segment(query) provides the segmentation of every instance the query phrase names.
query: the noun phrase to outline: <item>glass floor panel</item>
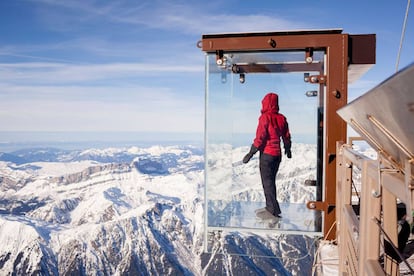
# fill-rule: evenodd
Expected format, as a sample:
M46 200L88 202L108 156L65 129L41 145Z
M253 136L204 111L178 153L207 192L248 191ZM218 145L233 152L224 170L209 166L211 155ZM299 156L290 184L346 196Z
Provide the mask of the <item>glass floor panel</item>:
M322 228L322 215L320 211L311 210L307 208L305 204L281 202L280 206L282 213L282 219L262 220L256 217L255 210L265 207L265 202L258 202L236 201L229 202L227 201L217 200L208 202L208 224L207 228L218 230L232 230L269 230L273 231L276 229L282 232L292 232L306 234L301 232L320 233Z

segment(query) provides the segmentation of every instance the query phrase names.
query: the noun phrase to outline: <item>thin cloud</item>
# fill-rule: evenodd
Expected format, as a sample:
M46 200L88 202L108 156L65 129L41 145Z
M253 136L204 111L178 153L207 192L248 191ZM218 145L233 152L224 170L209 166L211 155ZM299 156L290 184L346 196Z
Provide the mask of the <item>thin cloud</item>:
M262 31L278 29L283 29L310 28L310 22L299 22L296 20L290 20L282 14L277 15L277 9L270 15L249 14L247 15L238 15L228 10L225 4L208 5L204 2L183 3L179 1L145 1L135 2L134 4L122 2L110 2L110 4L103 4L102 2L80 1L72 1L68 2L45 0L34 2L37 3L42 3L49 8L39 10L46 23L54 22L49 27L55 29L61 27L63 31L72 30L76 30L76 26L92 25L99 22L104 28L118 24L136 25L134 26L169 31L174 30L175 33L182 33L186 34L199 35L206 32L231 32ZM56 24L56 17L60 16L60 23ZM50 7L55 8L50 12ZM208 8L212 6L215 8Z
M140 109L142 110L149 109L153 110L175 108L179 106L197 106L202 109L203 103L195 100L200 96L195 93L191 94L183 89L183 93L187 95L184 97L171 88L159 86L155 87L151 87L139 85L109 86L99 86L91 87L86 85L82 86L78 85L64 86L34 86L14 85L16 86L5 85L0 95L0 104L6 107L15 104L20 105L23 100L36 102L51 101L74 102L75 104L81 102L105 102L113 104L122 103L128 103L137 102L141 104ZM188 104L194 101L191 105Z
M195 34L241 32L267 31L275 29L275 25L280 30L286 30L302 28L307 25L309 29L309 24L305 25L297 22L293 22L286 19L261 15L245 15L223 14L198 14L191 18L183 17L179 17L172 15L166 15L161 22L164 28L170 28L174 27L184 32Z
M161 126L164 131L176 131L193 132L202 130L202 109L198 106L189 105L182 101L177 100L173 101L169 98L160 97L152 99L152 102L141 99L126 102L94 101L77 101L77 102L57 100L48 100L36 101L24 99L11 105L6 103L0 103L0 122L2 129L10 131L21 130L31 131L46 130L60 131L67 130L92 131L159 131Z
M5 58L9 57L24 62L38 62L42 61L47 62L57 62L79 64L85 64L105 61L110 62L114 61L119 62L148 62L164 64L167 63L172 64L176 63L180 64L184 61L189 64L199 63L203 63L201 52L196 46L197 38L185 40L173 40L166 43L156 40L124 40L114 41L106 37L96 37L79 35L79 37L71 39L46 43L42 42L33 43L29 44L4 46L0 48L0 58Z
M36 84L47 83L53 84L60 83L87 82L93 81L121 79L148 76L153 74L168 73L172 74L193 73L201 73L205 70L202 64L198 65L178 64L174 65L162 64L128 63L95 64L85 65L77 65L57 63L19 63L7 64L0 64L1 71L0 80L4 83L17 83L22 81L26 83Z
M51 35L62 34L46 41L39 40L34 43L8 46L9 51L2 51L12 56L24 57L46 61L53 61L51 55L55 56L64 61L75 63L86 63L97 59L111 61L117 59L122 61L133 60L147 63L151 60L157 62L180 63L184 60L195 59L198 63L202 63L200 52L195 46L202 34L229 32L245 32L294 29L306 27L310 29L311 23L290 20L283 15L278 15L274 11L272 15L254 14L242 15L233 13L225 7L226 3L214 2L207 5L203 2L195 2L190 5L186 2L174 1L143 1L133 3L129 2L116 2L72 1L39 0L33 2L37 16L37 20L43 23L42 27L48 30Z

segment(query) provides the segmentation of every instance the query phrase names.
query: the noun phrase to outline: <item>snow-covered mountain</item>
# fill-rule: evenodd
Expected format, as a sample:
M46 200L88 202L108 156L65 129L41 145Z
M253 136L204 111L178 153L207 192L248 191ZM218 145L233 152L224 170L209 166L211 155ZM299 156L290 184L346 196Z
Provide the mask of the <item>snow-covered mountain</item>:
M0 154L0 230L0 275L220 275L310 275L313 259L314 241L311 237L300 235L277 235L237 232L223 233L212 246L212 252L204 252L203 236L204 156L203 149L190 146L155 146L147 148L112 148L101 150L68 151L55 149L36 149ZM316 148L312 145L296 144L292 149L294 158L282 161L278 181L285 184L278 185L278 197L281 201L304 202L304 196L312 193L298 181L287 181L299 173L309 179L311 170L315 165ZM236 179L250 180L258 178L257 156L249 164L235 164ZM247 198L261 200L261 186L253 185L242 189L234 189L231 195L233 199ZM241 157L248 151L248 147L235 148L233 155ZM258 252L253 256L247 256L246 252ZM238 255L228 254L237 251Z

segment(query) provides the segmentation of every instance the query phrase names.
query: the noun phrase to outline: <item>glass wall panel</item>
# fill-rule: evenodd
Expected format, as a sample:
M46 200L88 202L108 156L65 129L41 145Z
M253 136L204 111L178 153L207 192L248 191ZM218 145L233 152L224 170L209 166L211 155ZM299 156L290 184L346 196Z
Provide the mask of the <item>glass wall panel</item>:
M205 219L207 230L245 229L251 231L278 231L294 233L321 233L322 217L320 212L307 209L306 204L309 200L316 200L317 160L318 108L322 103L319 85L304 81L305 73L316 75L323 73L323 52L315 52L313 64L305 64L304 59L305 53L300 51L294 52L279 52L235 53L225 54L220 65L217 65L216 54L207 54L206 59L206 138L205 199L207 214ZM292 138L292 158L288 159L283 155L276 182L277 196L282 212L282 219L262 220L256 216L256 210L265 207L265 199L259 171L259 152L246 165L242 161L243 157L249 150L255 135L263 97L270 92L278 93L280 112L287 117Z

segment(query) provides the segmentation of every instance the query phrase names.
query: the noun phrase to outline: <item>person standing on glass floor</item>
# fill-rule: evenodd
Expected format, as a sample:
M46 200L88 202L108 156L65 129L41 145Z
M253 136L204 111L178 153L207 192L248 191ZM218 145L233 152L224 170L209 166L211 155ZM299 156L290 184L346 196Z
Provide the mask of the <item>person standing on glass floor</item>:
M292 157L291 150L291 137L286 117L279 112L278 95L271 92L266 94L262 101L262 105L261 114L258 120L258 124L256 132L256 136L250 149L243 159L243 163L247 163L258 150L260 152L259 165L262 184L266 201L266 207L256 211L257 216L262 219L281 218L281 212L279 204L277 200L276 187L276 177L282 158L281 141L283 141L284 151L288 159Z

